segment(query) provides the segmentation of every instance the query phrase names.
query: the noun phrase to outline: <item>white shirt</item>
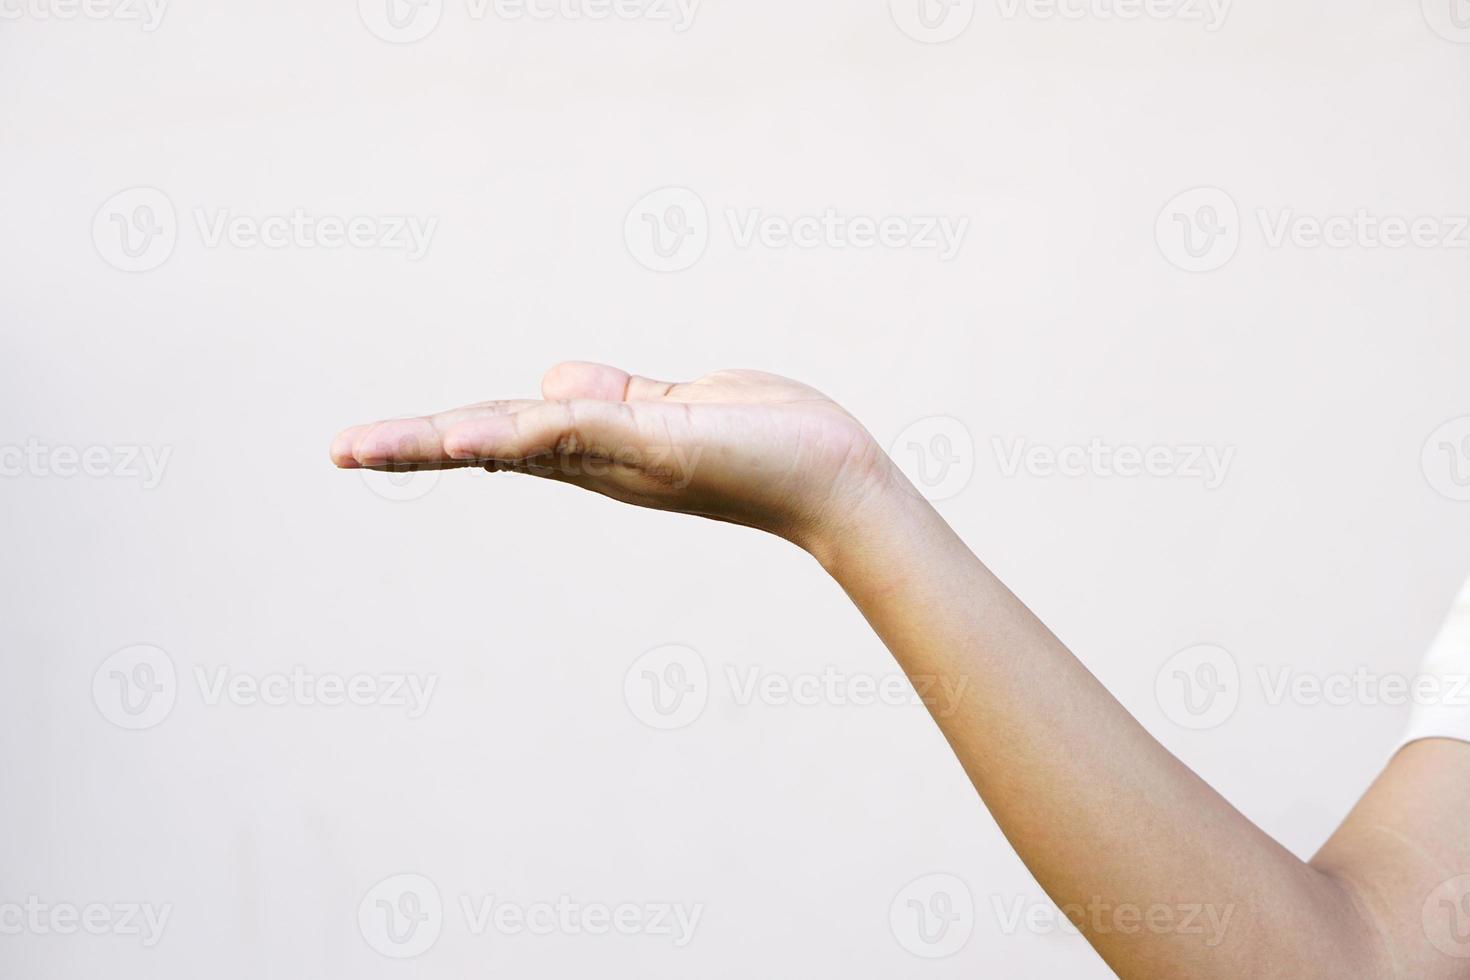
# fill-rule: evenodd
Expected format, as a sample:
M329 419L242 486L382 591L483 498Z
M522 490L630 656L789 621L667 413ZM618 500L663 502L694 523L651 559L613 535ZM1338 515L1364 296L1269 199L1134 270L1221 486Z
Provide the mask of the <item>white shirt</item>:
M1417 696L1408 728L1401 745L1424 738L1446 738L1470 742L1470 582L1457 598L1454 608L1430 649L1422 668L1423 696Z

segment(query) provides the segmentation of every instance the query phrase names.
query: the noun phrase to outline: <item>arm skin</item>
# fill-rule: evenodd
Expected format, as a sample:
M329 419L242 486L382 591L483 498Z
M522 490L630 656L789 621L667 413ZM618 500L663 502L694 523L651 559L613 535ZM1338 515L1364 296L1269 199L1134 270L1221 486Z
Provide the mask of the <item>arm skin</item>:
M815 390L771 375L724 371L684 385L655 382L600 365L572 363L555 367L542 382L544 401L491 402L417 419L382 422L347 429L333 442L332 459L343 468L475 467L519 471L591 489L624 502L748 525L782 536L810 552L850 596L911 679L943 679L965 699L935 719L1004 834L1050 897L1070 915L1108 965L1122 977L1470 978L1470 959L1447 955L1430 940L1425 911L1437 886L1470 870L1470 745L1440 740L1418 741L1401 751L1317 857L1304 863L1266 835L1152 738L1061 643L970 551L851 416Z

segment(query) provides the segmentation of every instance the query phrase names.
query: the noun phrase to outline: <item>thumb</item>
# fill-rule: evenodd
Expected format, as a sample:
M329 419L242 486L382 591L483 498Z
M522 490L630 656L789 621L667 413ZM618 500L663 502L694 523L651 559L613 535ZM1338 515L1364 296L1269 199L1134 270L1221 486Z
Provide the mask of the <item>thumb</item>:
M583 399L618 402L659 401L669 395L676 386L672 384L632 375L615 367L589 362L571 361L556 365L544 375L541 386L543 397L550 401Z

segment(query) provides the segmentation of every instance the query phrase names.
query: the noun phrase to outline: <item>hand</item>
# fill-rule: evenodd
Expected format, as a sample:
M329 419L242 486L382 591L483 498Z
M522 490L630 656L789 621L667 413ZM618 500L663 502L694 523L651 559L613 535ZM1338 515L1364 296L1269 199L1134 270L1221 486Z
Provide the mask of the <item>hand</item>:
M337 467L394 470L477 466L493 472L513 470L576 485L631 504L698 515L764 529L814 552L857 515L868 496L906 482L867 431L847 412L811 387L768 374L750 371L721 371L682 385L653 381L606 366L571 361L551 369L542 380L543 401L487 402L420 418L380 422L347 429L335 438L331 452Z

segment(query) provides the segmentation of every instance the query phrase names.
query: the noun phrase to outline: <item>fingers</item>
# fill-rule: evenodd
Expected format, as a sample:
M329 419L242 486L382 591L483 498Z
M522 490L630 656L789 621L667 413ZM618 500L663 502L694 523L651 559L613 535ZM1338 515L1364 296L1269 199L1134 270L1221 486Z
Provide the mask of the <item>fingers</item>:
M451 462L443 448L443 434L457 424L475 419L495 417L518 411L538 403L529 401L496 401L467 406L429 416L387 420L348 428L336 436L331 447L331 458L338 467L349 469L395 466L416 466Z
M330 454L332 461L339 469L356 469L362 467L355 457L355 447L362 434L369 426L358 425L345 429L336 435L331 443Z
M670 397L678 386L671 383L657 381L632 375L615 367L587 362L573 362L558 364L547 372L542 381L542 395L549 401L578 400L594 400L619 402L658 401Z
M550 455L586 454L608 459L617 459L642 452L646 441L635 412L626 404L611 401L574 400L537 403L519 412L464 420L450 427L443 435L443 446L446 457L452 460L523 460Z
M541 381L546 402L496 400L427 416L383 421L344 429L332 442L331 458L340 469L450 466L476 460L520 460L542 453L592 451L599 455L642 450L644 442L628 404L672 401L683 386L635 376L614 367L586 362L567 362L552 368Z

